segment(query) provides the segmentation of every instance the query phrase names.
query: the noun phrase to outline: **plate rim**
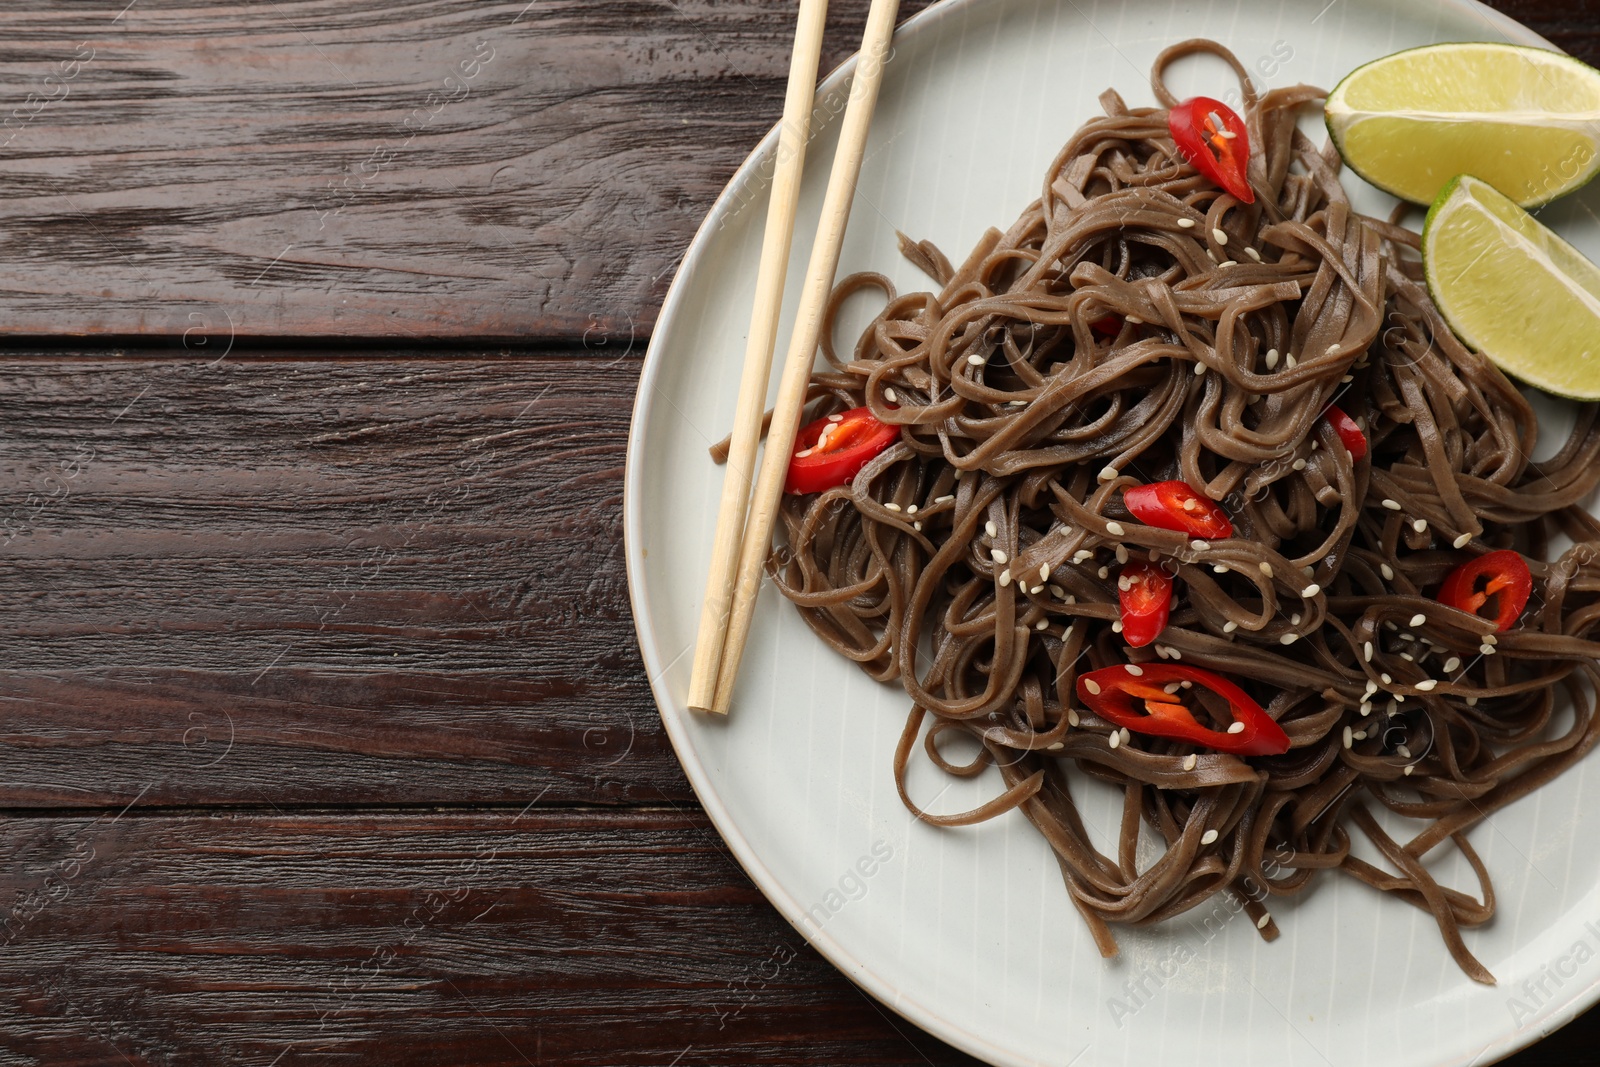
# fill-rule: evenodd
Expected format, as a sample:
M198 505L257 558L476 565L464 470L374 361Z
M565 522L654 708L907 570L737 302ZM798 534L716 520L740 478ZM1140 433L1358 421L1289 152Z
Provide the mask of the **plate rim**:
M679 262L651 330L636 389L625 455L623 498L624 563L635 634L654 701L674 751L696 797L737 862L783 919L832 965L871 996L925 1032L999 1067L1043 1067L1043 1063L1001 1047L949 1021L918 1000L904 996L888 978L873 970L824 931L801 922L805 905L788 892L763 862L719 796L684 725L684 717L697 714L675 702L664 686L664 674L678 659L663 663L651 620L650 599L642 574L642 516L638 473L643 457L643 428L652 416L652 401L663 360L657 343L671 332L686 298L688 268L702 257L752 175L776 152L781 122L773 125L736 169L709 208ZM1487 1067L1549 1036L1600 1001L1599 976L1546 1016L1513 1029L1469 1058L1455 1057L1402 1067ZM1473 15L1520 43L1568 54L1534 30L1479 0L1435 0L1436 7ZM896 25L894 37L923 32L943 20L973 8L1014 3L1018 0L939 0ZM856 51L816 84L815 98L836 91L853 76L860 56Z

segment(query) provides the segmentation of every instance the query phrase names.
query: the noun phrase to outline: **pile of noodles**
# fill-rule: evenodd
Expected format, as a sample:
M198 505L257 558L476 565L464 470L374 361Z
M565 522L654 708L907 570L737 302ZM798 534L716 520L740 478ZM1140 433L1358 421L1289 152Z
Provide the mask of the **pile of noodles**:
M819 636L878 680L899 680L914 702L893 765L902 798L919 819L960 826L1018 808L1050 842L1071 897L1106 956L1116 952L1110 924L1153 924L1232 891L1269 941L1277 935L1268 903L1304 892L1319 872L1336 869L1432 914L1461 969L1480 982L1494 979L1466 948L1459 929L1485 923L1495 910L1490 880L1464 831L1572 766L1597 740L1595 627L1600 617L1600 525L1576 504L1600 481L1600 425L1591 404L1552 460L1531 463L1538 428L1531 407L1500 371L1454 338L1422 285L1415 233L1353 211L1338 180L1339 158L1296 130L1297 111L1325 94L1305 85L1257 95L1236 59L1216 43L1192 40L1166 50L1152 72L1156 98L1173 107L1162 73L1174 59L1204 50L1239 72L1257 201L1246 207L1201 176L1175 151L1164 108L1129 108L1113 91L1049 166L1041 195L1004 234L991 230L958 268L927 244L901 246L942 288L901 296L883 275L860 273L839 284L830 313L860 289L882 289L888 301L845 362L824 342L827 367L814 376L809 418L865 404L903 435L846 486L784 501L785 542L770 563L776 581ZM1212 670L1242 685L1287 732L1293 747L1281 757L1242 757L1117 729L1074 700L1076 678L1094 668L1162 659ZM1519 625L1497 635L1491 621L1441 606L1431 594L1455 565L1499 547L1530 559L1535 593ZM1121 499L1126 486L1179 478L1219 502L1236 526L1234 538L1206 543L1132 520ZM1118 634L1118 564L1138 555L1157 561L1177 577L1171 623L1153 646L1128 648ZM920 734L927 757L951 776L1001 769L1007 789L977 810L954 816L922 812L906 793L904 771ZM1092 845L1067 786L1079 774L1120 786L1126 799L1115 856ZM1439 847L1456 847L1478 875L1479 897L1436 883L1422 860ZM1322 415L1334 401L1366 430L1370 455L1355 463ZM1393 840L1372 813L1375 804L1425 822L1410 841ZM955 733L982 745L974 763L953 765L940 750ZM1388 861L1384 870L1351 854L1358 832ZM1115 338L1090 328L1110 314L1123 321ZM1576 546L1549 561L1554 539Z

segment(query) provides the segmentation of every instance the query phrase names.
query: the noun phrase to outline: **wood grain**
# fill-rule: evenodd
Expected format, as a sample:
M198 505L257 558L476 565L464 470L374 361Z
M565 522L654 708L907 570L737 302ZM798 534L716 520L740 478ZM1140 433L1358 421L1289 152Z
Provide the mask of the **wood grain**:
M243 337L326 336L578 339L599 329L648 331L683 249L732 172L780 115L794 13L786 0L720 3L709 0L422 0L399 7L376 0L289 0L233 5L118 0L6 13L0 125L0 334L182 334L196 326ZM829 69L855 48L866 3L836 3L822 65Z
M739 871L701 814L664 809L605 813L508 810L430 815L105 815L98 818L11 818L0 824L0 847L11 860L0 874L0 1064L422 1064L523 1065L973 1064L858 993L782 921Z
M661 730L636 648L623 570L620 505L623 457L638 361L622 347L506 358L494 352L308 360L8 359L0 362L0 598L17 607L0 615L1 806L142 804L439 803L526 801L626 803L687 799L690 793Z

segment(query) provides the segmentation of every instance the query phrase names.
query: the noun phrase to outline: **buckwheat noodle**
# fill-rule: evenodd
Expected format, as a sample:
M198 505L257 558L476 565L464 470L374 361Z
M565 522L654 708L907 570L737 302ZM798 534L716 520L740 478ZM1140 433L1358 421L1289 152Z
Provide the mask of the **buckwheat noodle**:
M1358 215L1338 182L1339 158L1295 129L1297 111L1325 94L1307 85L1256 94L1240 63L1218 43L1191 39L1161 53L1151 77L1161 108L1129 108L1113 90L1049 165L1040 196L1005 233L991 230L959 267L930 245L902 239L902 249L941 289L901 295L882 274L857 274L839 284L828 313L865 288L888 299L847 360L824 340L825 367L814 376L811 417L865 404L902 436L846 486L784 501L785 542L769 564L779 586L821 638L876 679L902 683L913 703L892 767L903 801L921 820L963 826L1018 808L1050 843L1069 894L1105 956L1116 953L1112 924L1154 924L1231 891L1269 941L1278 935L1267 901L1306 892L1320 871L1339 870L1431 914L1461 970L1482 983L1495 981L1461 939L1495 911L1491 880L1464 831L1559 774L1594 746L1600 592L1600 524L1576 504L1600 482L1600 425L1590 404L1555 457L1532 463L1538 425L1529 404L1498 369L1456 341L1421 284L1417 236L1397 223ZM1284 756L1242 758L1138 733L1112 747L1114 728L1073 699L1081 671L1162 657L1220 672L1248 689L1292 739ZM1193 52L1220 56L1239 74L1256 204L1243 206L1181 160L1168 133L1166 68ZM1533 561L1535 593L1521 624L1506 633L1425 594L1466 557L1512 547ZM1237 527L1233 538L1208 544L1134 522L1121 504L1123 487L1176 477L1221 502ZM1159 561L1180 579L1170 624L1153 647L1125 648L1117 632L1116 566L1136 555ZM952 776L1001 769L1003 793L964 815L932 815L910 799L904 773L920 734L927 759ZM1067 785L1086 776L1121 788L1124 810L1114 856L1093 845ZM1438 885L1422 860L1444 846L1458 849L1478 876L1479 896ZM1371 451L1355 463L1321 415L1334 400L1364 427ZM1411 840L1394 840L1368 809L1375 804L1424 822ZM978 742L976 759L956 765L944 755L953 734ZM1352 855L1355 834L1366 835L1391 871ZM1109 314L1123 321L1114 339L1090 328Z

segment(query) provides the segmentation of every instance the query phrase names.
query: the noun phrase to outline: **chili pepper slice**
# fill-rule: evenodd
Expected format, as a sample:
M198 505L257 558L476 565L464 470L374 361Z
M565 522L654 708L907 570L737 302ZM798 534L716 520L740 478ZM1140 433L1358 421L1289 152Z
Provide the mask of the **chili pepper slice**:
M1149 526L1185 533L1192 537L1210 540L1225 539L1233 536L1233 526L1227 515L1216 503L1196 492L1186 482L1173 480L1126 488L1123 492L1124 503L1132 515Z
M1324 416L1348 451L1353 461L1358 461L1367 455L1368 449L1368 442L1361 428L1341 409L1335 405L1329 404Z
M1134 560L1123 566L1118 577L1119 600L1123 639L1131 646L1138 647L1151 643L1167 625L1173 593L1173 579L1159 565L1145 560Z
M1288 751L1291 742L1281 727L1246 693L1224 677L1196 667L1153 663L1140 665L1118 665L1086 673L1078 678L1075 689L1080 700L1099 716L1117 726L1145 734L1182 740L1237 755L1277 755ZM1203 725L1181 701L1182 689L1172 685L1185 682L1210 690L1227 701L1234 723L1226 730L1215 730ZM1135 701L1144 701L1144 711L1136 710Z
M1506 631L1517 622L1531 595L1532 577L1528 566L1517 552L1510 550L1497 550L1485 554L1460 565L1449 573L1440 588L1436 599L1445 605L1476 614L1491 596L1496 598L1495 620L1498 631Z
M901 436L898 427L886 424L876 418L867 407L859 407L819 419L803 427L798 431L784 489L785 493L798 494L816 493L848 482L874 457L894 443Z
M1105 336L1114 338L1120 334L1123 321L1119 315L1109 314L1091 322L1090 326L1093 331Z
M1255 195L1248 181L1247 168L1250 153L1248 131L1240 117L1224 103L1209 97L1193 97L1169 110L1169 127L1177 147L1187 162L1244 204L1254 203Z

